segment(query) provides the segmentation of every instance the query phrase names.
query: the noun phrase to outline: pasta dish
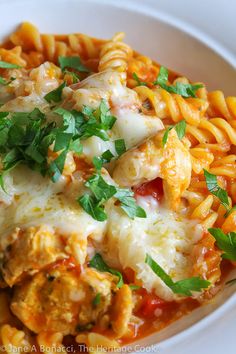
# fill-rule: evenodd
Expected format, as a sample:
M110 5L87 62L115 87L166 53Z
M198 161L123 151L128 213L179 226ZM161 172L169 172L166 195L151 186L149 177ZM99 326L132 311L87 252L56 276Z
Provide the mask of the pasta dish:
M43 352L43 346L65 352L69 346L84 345L84 349L102 346L109 352L161 329L200 306L210 301L224 286L226 276L236 263L236 97L225 97L221 91L208 92L203 83L194 83L135 51L123 41L124 33L118 33L110 40L96 39L83 34L57 35L41 34L34 25L24 22L0 47L0 282L0 346L9 354L17 347L19 352ZM89 349L90 353L98 351Z

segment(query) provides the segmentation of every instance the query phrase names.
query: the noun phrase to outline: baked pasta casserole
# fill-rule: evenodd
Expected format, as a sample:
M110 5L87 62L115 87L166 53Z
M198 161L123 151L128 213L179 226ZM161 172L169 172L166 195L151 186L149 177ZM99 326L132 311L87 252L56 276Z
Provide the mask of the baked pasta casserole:
M24 22L0 47L0 307L0 343L6 353L13 353L13 347L28 353L43 351L43 346L66 352L68 345L76 346L83 344L85 349L102 345L108 352L165 327L182 316L211 300L224 284L225 276L236 262L236 97L225 97L221 91L208 92L204 84L194 83L135 51L123 41L124 33L118 33L110 40L99 40L83 34L57 35L41 34L35 26Z

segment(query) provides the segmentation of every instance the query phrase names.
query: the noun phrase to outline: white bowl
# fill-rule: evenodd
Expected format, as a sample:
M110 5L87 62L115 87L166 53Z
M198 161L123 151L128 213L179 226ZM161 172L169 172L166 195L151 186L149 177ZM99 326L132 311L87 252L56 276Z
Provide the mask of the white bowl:
M202 81L206 83L209 89L221 89L228 95L236 94L235 84L236 80L236 61L233 54L214 40L179 20L158 11L158 6L147 7L144 1L113 1L91 0L87 1L71 0L0 0L1 18L0 41L12 31L23 21L27 20L37 25L42 32L59 33L82 32L99 38L110 38L116 31L123 31L127 33L126 41L134 47L137 51L150 56L157 61L172 69L185 75L194 81ZM235 290L235 286L227 286L211 303L200 308L176 322L162 331L154 334L136 343L136 351L143 349L139 346L153 345L159 343L157 347L153 347L150 352L184 354L188 340L188 348L191 348L191 354L194 354L199 342L199 336L204 336L204 331L209 331L214 326L227 320L232 324L232 314L236 315L236 295L232 295ZM221 353L215 346L214 350L205 347L203 353L213 354ZM223 329L231 332L233 338L233 329L226 324ZM205 0L205 6L210 1ZM178 352L178 342L180 351Z

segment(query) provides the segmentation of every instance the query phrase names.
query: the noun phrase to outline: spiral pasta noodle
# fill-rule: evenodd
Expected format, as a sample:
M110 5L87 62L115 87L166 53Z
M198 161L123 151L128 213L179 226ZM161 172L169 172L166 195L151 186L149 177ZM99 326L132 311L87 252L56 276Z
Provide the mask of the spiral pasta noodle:
M97 43L89 36L82 34L73 34L61 36L57 36L48 34L41 34L35 26L30 23L24 22L17 31L10 36L8 45L14 45L13 51L19 51L20 48L23 52L18 54L21 58L18 63L26 62L28 67L35 67L48 60L57 63L58 56L79 55L85 60L90 59L98 58L99 54L100 45Z
M210 117L212 117L219 116L224 118L229 121L230 121L236 118L236 97L229 97L225 98L223 92L218 90L219 91L214 91L209 93L208 96L209 106L208 113Z
M208 107L208 103L204 100L199 98L192 98L186 99L181 96L177 94L172 94L163 89L159 88L152 90L150 88L143 86L139 86L134 89L138 94L142 102L149 101L156 115L162 119L169 118L175 123L181 121L179 120L185 119L187 123L196 126L199 124L201 119L206 111Z
M28 352L29 353L31 349L31 346L29 342L26 338L24 331L19 330L6 324L1 327L0 328L0 342L3 346L5 349L6 353L11 354L17 352L21 353L22 352L26 353Z
M120 32L115 35L112 39L112 40L103 45L100 54L99 65L98 69L99 71L103 71L108 69L117 70L121 72L127 70L128 64L128 60L132 55L132 49L126 44L122 42L123 36L124 38L124 33Z

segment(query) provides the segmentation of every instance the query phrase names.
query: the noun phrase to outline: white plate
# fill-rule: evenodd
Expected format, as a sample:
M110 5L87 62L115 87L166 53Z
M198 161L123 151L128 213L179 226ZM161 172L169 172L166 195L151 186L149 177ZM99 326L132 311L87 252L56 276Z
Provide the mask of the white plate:
M205 0L204 3L182 0L169 1L139 0L112 1L92 0L83 1L75 0L0 0L1 18L0 39L6 36L22 21L27 20L36 24L42 32L62 33L81 32L97 37L108 38L118 31L127 31L127 41L137 50L170 67L194 80L205 82L210 89L223 89L227 95L236 95L236 61L234 47L228 44L235 43L235 36L231 34L231 41L228 40L231 32L227 32L227 40L223 39L221 27L215 32L211 30L218 22L220 12L225 21L232 17L234 32L236 28L234 16L224 18L224 1ZM223 351L229 354L234 352L233 340L235 333L236 303L236 295L232 295L235 290L233 286L226 289L212 303L197 310L172 325L163 331L146 338L136 345L159 344L149 352L165 354L207 354L222 354ZM201 14L210 16L209 21L213 26L206 26L205 22L201 22ZM229 1L227 11L231 2L232 13L236 14L236 8L233 1ZM219 40L213 35L219 31ZM136 346L136 351L140 348ZM228 28L232 28L231 24Z

